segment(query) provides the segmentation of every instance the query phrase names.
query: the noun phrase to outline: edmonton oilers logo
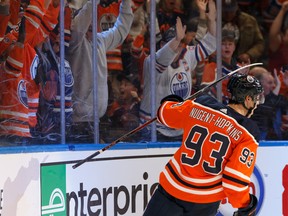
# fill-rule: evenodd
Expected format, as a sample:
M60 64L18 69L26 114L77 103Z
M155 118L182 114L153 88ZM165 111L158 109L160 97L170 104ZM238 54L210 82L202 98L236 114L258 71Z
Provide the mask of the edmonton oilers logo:
M28 100L26 88L26 84L24 80L20 80L18 84L17 92L18 98L21 103L22 104L26 107L28 107Z
M170 90L172 94L175 94L182 97L183 98L187 98L190 94L190 85L189 80L187 76L187 73L183 72L179 72L181 73L177 73L172 77L170 85Z
M255 195L257 197L258 201L258 205L256 211L256 215L258 215L261 209L263 202L265 193L263 177L262 176L259 169L258 169L256 165L255 165L253 173L251 176L251 181L249 186L250 188L250 193ZM227 199L222 200L222 201L220 205L218 214L215 216L231 216L237 209L232 207L231 204L229 204Z

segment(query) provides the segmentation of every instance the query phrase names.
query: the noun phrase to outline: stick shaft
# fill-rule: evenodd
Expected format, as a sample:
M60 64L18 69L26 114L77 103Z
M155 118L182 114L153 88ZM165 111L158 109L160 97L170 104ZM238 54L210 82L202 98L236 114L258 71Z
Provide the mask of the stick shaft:
M81 160L72 166L74 169L85 163L89 161L95 157L108 149L109 149L119 142L124 140L131 135L139 131L153 122L158 119L155 117L150 120L146 122L140 126L136 128L125 134L119 138L103 148L99 150L82 160ZM262 65L262 63L255 63L247 65L246 65L235 70L223 76L214 82L209 85L206 86L202 89L198 91L186 99L187 100L191 100L195 98L207 90L211 87L215 85L225 79L245 68L250 67L257 65Z
M258 65L262 65L264 63L255 63L247 65L246 65L235 70L223 76L214 82L208 85L196 92L185 100L191 100L197 97L204 92L209 89L210 89L210 87L214 86L225 79L240 71L241 70L245 69L245 68L254 66Z
M126 138L135 133L139 131L156 120L157 119L156 117L146 122L140 126L136 128L125 134L119 138L108 145L92 154L86 158L80 161L71 167L75 169L84 163L91 160L92 159L101 153L112 147L119 142L126 139Z

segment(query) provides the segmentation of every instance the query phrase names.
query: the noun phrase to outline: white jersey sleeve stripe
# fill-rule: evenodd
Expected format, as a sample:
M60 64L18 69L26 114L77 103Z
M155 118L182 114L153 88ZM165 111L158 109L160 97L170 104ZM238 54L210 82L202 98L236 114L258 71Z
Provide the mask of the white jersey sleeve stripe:
M227 167L225 167L224 171L231 173L234 175L239 176L239 177L248 181L250 181L250 178L242 173L234 169Z
M247 190L248 188L248 186L243 187L239 187L229 184L223 182L223 184L222 182L223 187L236 191L240 192L243 191Z

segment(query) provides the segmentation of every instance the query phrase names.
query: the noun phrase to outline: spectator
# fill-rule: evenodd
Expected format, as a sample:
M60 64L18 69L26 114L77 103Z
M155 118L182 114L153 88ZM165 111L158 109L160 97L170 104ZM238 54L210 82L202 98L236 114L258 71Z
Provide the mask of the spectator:
M216 9L214 1L210 0L209 3L209 13L207 14L208 24L208 31L204 38L200 41L198 45L185 48L183 48L183 43L181 42L185 35L186 26L183 27L180 17L177 18L176 28L170 28L163 36L161 43L161 49L157 51L156 56L156 110L159 105L162 98L170 94L176 94L184 98L188 98L190 96L192 88L192 72L195 68L198 62L203 61L210 54L215 51L216 47L215 34L216 36ZM150 63L150 57L146 57L144 64L144 83L143 96L140 108L140 112L141 124L152 118L151 113L151 97L150 99L151 91L151 73L149 69ZM182 134L182 131L166 128L158 124L157 130L159 133L158 140L167 141L167 136L171 140L179 140ZM147 138L150 127L146 127L142 132L145 140Z
M25 73L29 82L27 84L28 104L29 108L29 117L30 131L34 130L38 120L37 117L37 112L39 105L40 86L41 78L40 79L41 73L38 74L38 65L40 61L39 57L36 52L35 48L41 45L51 32L58 22L57 18L60 10L60 0L55 0L51 1L47 0L49 1L44 1L44 5L46 10L42 18L38 22L40 21L39 27L34 23L32 24L33 28L28 31L26 41L26 47L25 51L27 56L32 57L28 62L25 68ZM36 5L41 3L38 1L30 1L24 16L29 16L35 19L38 19L32 14L36 12L41 13L34 8ZM31 7L31 11L28 11L30 7Z
M57 15L55 19L55 15L59 14L60 5L59 7L60 2L57 0L52 1L48 0L42 1L32 0L28 2L21 2L25 4L24 10L22 15L18 15L20 6L16 1L12 1L10 6L10 10L15 12L17 16L14 15L10 17L10 20L16 17L20 18L25 17L25 27L26 25L24 48L25 55L25 59L24 64L22 69L23 83L27 96L27 103L29 111L28 113L30 130L33 130L37 123L37 117L36 115L39 103L39 94L40 90L37 75L37 70L39 59L34 48L40 44L57 23ZM16 28L11 30L9 34L17 35L18 31Z
M108 127L109 128L108 133L104 139L107 142L112 142L115 137L119 137L138 127L140 123L139 116L139 109L141 100L139 96L140 83L138 78L135 74L123 75L118 74L118 79L120 83L119 89L120 95L112 104L108 106L107 113L108 118L110 123ZM134 142L137 141L138 136L130 136L126 141Z
M283 95L288 102L288 68L287 66L283 66L281 71L280 72L280 79L281 85L280 92L279 94ZM288 109L287 107L286 112L284 110L284 115L282 115L282 123L281 127L283 134L283 140L287 140L288 138Z
M281 67L288 64L288 58L287 54L288 50L288 24L284 25L284 18L288 10L288 3L287 1L282 4L282 5L281 9L272 23L271 27L269 31L269 70L272 71L275 69L278 71L282 68Z
M283 95L288 101L288 65L283 65L281 68L279 75L280 82L281 84L279 92L279 94Z
M61 95L60 88L61 90L60 73L60 38L59 33L55 40L51 40L47 39L43 45L42 50L38 50L38 54L40 57L40 67L38 67L38 73L41 69L42 78L45 79L40 82L41 87L39 101L39 106L37 114L37 119L38 119L35 131L38 137L38 138L42 138L42 142L60 142L61 128ZM72 97L74 81L72 72L68 61L64 59L64 80L65 108L64 106L65 114L65 129L67 136L70 132L72 121L72 115L73 111L72 104ZM46 61L49 66L45 66L44 60Z
M122 42L120 45L106 52L107 63L108 75L108 81L111 87L111 88L108 89L109 93L108 105L109 104L116 99L119 95L118 89L119 83L117 79L117 76L122 73L123 73L122 50ZM113 27L119 14L119 8L121 1L117 0L100 0L100 1L97 8L97 14L98 32L103 32L108 30L108 29Z
M116 99L119 95L119 84L117 76L125 71L126 71L125 65L130 63L128 57L128 63L125 57L123 57L125 51L122 46L125 42L125 39L120 45L106 52L107 58L108 78L109 84L112 86L109 90L109 103ZM100 0L97 10L98 32L106 31L110 28L113 27L119 14L119 8L121 1L119 0ZM131 28L135 29L135 18L138 18L139 23L144 21L144 14L142 14L140 9L143 4L144 0L131 0L131 6L134 14L134 18L129 32L131 32ZM127 39L129 44L129 34Z
M124 42L122 52L122 57L124 64L124 69L127 74L128 70L129 73L138 74L141 86L141 92L143 88L143 67L144 59L149 55L150 51L150 31L151 33L150 26L150 0L145 0L143 5L140 6L134 13L134 18L132 26L127 40ZM159 29L157 17L156 18L155 24L155 28L156 45L160 41L162 37Z
M0 130L1 142L7 141L16 144L25 144L24 138L31 138L29 126L28 105L28 98L26 88L26 82L23 76L23 68L25 60L25 48L24 44L25 38L25 18L23 18L19 28L18 40L14 35L10 33L4 36L3 40L0 43L0 82L1 87L0 98Z
M262 104L256 109L252 118L258 125L261 132L261 140L280 140L283 138L281 129L282 121L282 115L286 114L286 109L288 104L286 99L281 95L278 94L280 86L276 87L275 82L275 78L265 68L261 67L253 67L249 73L253 75L258 78L262 85L264 90L265 102L266 103ZM279 85L279 81L276 83ZM276 72L275 75L276 77Z
M264 19L264 15L265 11L269 4L270 4L271 0L265 0L260 1L252 0L237 0L238 4L240 10L255 17L263 34L264 38L266 36L265 33L265 29L266 31L268 26ZM273 1L275 0L272 0Z
M237 43L235 32L227 29L223 29L222 32L222 42L221 46L222 64L222 75L224 76L240 67L239 62L238 64L236 60L233 56ZM218 79L217 74L217 66L216 57L215 55L211 55L210 60L211 61L204 66L204 71L203 73L201 86L202 88L214 82ZM228 99L227 86L228 79L222 81L222 101L225 105L226 104L228 103ZM210 88L210 92L216 99L217 97L217 90L216 86Z
M252 16L239 10L237 0L222 0L222 20L223 28L227 28L233 31L235 31L238 42L235 52L235 56L238 62L241 63L249 64L249 62L256 62L262 57L265 46L265 42L256 19Z
M72 21L71 28L71 39L69 48L67 58L70 63L74 78L77 82L74 85L74 93L72 98L73 102L73 122L74 126L73 133L78 134L85 130L92 135L93 129L93 88L92 53L92 1L88 1L79 12ZM130 0L123 0L120 6L120 13L114 26L107 31L99 33L97 33L97 47L98 65L97 63L98 71L98 83L95 83L98 89L98 114L100 119L105 113L108 105L107 64L106 52L116 47L124 41L129 31L133 18Z
M149 27L150 21L150 1L145 0L143 4L137 8L134 12L134 18L129 34L127 38L124 42L122 46L122 56L123 68L125 72L129 74L133 73L140 77L142 84L143 64L144 58L149 54L150 42L150 25ZM158 24L157 18L156 17L155 25L156 43L161 39L161 35Z
M19 87L11 85L16 89L6 87L8 90L15 93L14 97L19 97L24 106L27 106L28 110L28 124L30 128L28 132L24 130L26 134L22 137L31 137L31 128L35 127L36 123L37 123L36 114L38 106L39 92L39 87L36 80L37 73L38 57L34 49L35 46L40 43L43 38L46 31L50 29L54 22L53 18L51 18L50 14L55 12L59 8L56 1L51 2L49 1L41 1L31 0L25 9L24 14L20 16L22 21L25 22L25 30L24 53L24 60L20 78L21 78L21 83L19 83ZM6 35L11 39L7 40L3 40L5 46L2 46L2 50L1 52L4 56L9 53L9 50L13 41L11 38L13 35L14 37L18 35L18 29L13 29ZM14 5L14 0L10 6L15 8L15 6L20 7L19 5ZM45 25L45 30L43 26L47 21L49 25ZM7 25L5 25L0 27L7 29ZM15 135L14 132L12 131L12 135ZM43 12L46 10L46 13Z

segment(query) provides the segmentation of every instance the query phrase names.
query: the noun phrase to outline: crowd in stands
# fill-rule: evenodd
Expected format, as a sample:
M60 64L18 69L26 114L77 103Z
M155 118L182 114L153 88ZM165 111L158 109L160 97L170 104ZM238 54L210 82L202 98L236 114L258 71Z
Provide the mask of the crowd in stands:
M109 143L154 118L156 112L162 98L170 94L176 94L186 99L200 89L219 79L217 71L216 40L216 23L217 9L215 0L156 0L155 27L155 68L151 68L151 56L150 52L151 40L150 0L99 0L97 6L97 30L93 25L93 7L92 0L66 0L64 11L64 64L60 57L61 42L60 37L60 0L0 0L0 146L59 143L61 142L61 126L64 120L66 143L93 143L95 130L94 115L96 111L99 121L100 143ZM222 41L221 46L222 74L225 75L247 64L262 62L262 66L244 69L239 72L252 75L259 79L264 88L265 102L257 108L252 118L258 124L261 131L261 140L288 140L288 42L288 0L222 0ZM167 129L156 122L157 141L181 141L182 131ZM151 137L151 124L128 138L124 141L131 142L150 141ZM227 105L227 79L222 84L222 102ZM209 94L216 96L219 89L215 86L210 89ZM93 32L97 33L97 47L94 48ZM153 90L152 78L155 78L156 89ZM94 49L97 56L96 68L94 62ZM151 99L155 95L155 105ZM93 101L96 93L97 103Z

